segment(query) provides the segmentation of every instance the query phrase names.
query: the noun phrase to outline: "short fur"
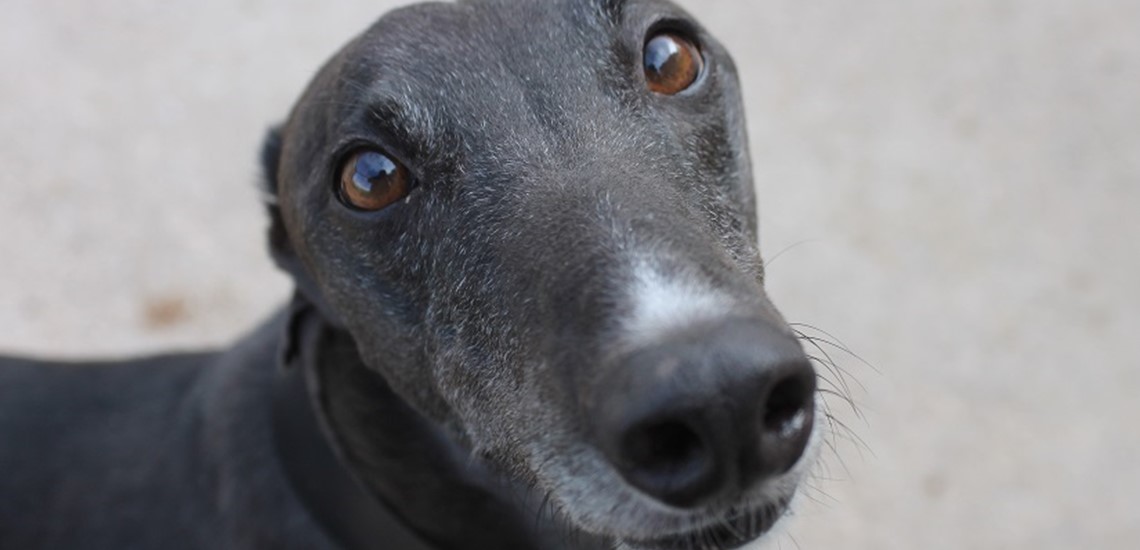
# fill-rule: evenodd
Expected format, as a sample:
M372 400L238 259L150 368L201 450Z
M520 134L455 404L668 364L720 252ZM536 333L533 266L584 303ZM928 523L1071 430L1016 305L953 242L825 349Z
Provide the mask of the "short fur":
M639 292L647 280L673 281L697 299L707 290L723 317L757 319L791 333L764 293L753 190L738 77L729 54L684 11L659 0L491 0L415 6L390 12L339 52L317 74L284 124L269 133L263 152L270 217L269 243L274 260L297 281L295 301L229 350L86 366L0 358L0 548L336 548L335 544L290 487L274 449L270 408L273 378L284 364L312 373L319 411L348 467L410 527L439 548L600 548L718 525L750 504L781 514L808 462L737 500L712 503L698 510L679 510L654 502L623 481L595 446L591 413L600 385L623 352L685 328L686 319L659 315L638 325ZM337 199L333 185L342 159L360 145L379 146L409 166L418 184L403 202L371 215L346 209ZM699 83L672 98L648 93L642 76L641 48L648 33L661 27L684 31L698 39L707 63Z

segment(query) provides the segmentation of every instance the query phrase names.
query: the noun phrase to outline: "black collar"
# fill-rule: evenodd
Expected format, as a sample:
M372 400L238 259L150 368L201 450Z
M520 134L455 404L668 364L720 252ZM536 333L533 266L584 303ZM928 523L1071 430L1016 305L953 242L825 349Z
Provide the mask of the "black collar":
M369 492L344 464L334 449L334 437L317 413L320 401L307 377L316 375L295 364L282 366L274 377L273 390L273 431L278 455L293 489L308 511L331 538L346 550L382 549L387 550L434 550L419 535L414 532L383 503Z

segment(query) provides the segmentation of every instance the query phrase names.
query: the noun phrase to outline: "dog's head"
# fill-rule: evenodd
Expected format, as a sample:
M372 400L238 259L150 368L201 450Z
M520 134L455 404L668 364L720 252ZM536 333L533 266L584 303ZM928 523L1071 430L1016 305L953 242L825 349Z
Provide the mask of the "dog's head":
M815 373L763 289L754 198L738 79L730 56L689 15L667 2L652 0L561 0L417 5L390 13L340 51L317 75L282 128L270 138L265 154L274 200L271 238L274 255L329 320L351 334L365 363L420 412L452 430L470 450L552 499L573 525L639 547L666 548L696 543L735 546L759 536L782 513L804 474L814 435Z

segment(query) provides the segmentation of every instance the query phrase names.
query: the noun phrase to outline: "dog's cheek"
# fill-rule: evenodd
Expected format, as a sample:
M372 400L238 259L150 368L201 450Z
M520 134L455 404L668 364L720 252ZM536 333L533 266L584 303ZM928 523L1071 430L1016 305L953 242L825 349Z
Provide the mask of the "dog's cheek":
M525 354L506 345L505 340L467 337L453 327L439 327L437 338L430 346L432 353L427 359L434 383L453 414L456 424L462 428L466 440L475 454L491 459L500 467L513 468L523 463L520 441L534 438L533 431L544 429L543 419L533 413L537 394L523 370L534 361L523 358Z
M376 330L376 326L370 327L356 327L350 330L357 343L358 350L363 361L368 368L381 375L395 392L422 415L440 424L453 424L455 419L450 407L444 398L436 392L437 384L433 377L430 369L425 368L426 360L423 356L422 347L415 343L415 338L408 336L397 339L402 342L394 345L391 335L399 330L387 329Z
M461 344L455 331L442 327L430 347L431 352L423 371L432 373L432 386L436 387L473 445L478 448L492 445L498 434L497 424L502 420L497 416L504 411L500 403L509 390L498 383L503 377L502 367L494 363L494 353L488 348L474 349L470 346Z
M322 274L320 285L337 316L341 319L355 342L356 350L367 367L382 376L392 389L420 413L437 422L449 422L451 415L449 408L436 390L438 386L429 365L425 332L414 289L405 289L391 282L382 269L360 259L366 256L349 253L338 256L358 258L359 263L351 267L348 273Z

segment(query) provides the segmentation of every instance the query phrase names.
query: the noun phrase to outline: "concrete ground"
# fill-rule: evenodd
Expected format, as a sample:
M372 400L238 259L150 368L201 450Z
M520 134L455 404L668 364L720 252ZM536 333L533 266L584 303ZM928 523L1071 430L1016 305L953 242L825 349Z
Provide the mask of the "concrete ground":
M762 245L771 260L769 290L790 319L824 329L876 368L838 351L834 356L850 376L862 419L831 402L840 419L863 441L857 446L837 437L801 510L772 547L814 549L1132 549L1140 547L1140 77L1140 4L1132 0L693 1L685 2L730 47L742 71L762 210ZM289 284L267 261L262 236L265 224L255 188L256 152L264 128L281 119L319 62L387 7L379 1L278 1L3 0L0 11L0 349L56 356L126 355L166 348L225 344L285 299Z

